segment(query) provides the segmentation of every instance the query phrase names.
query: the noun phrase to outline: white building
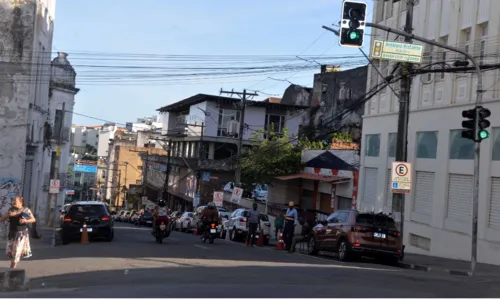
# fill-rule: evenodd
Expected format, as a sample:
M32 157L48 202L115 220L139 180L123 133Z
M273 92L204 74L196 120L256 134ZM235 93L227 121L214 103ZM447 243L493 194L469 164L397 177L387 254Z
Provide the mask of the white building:
M161 130L162 128L162 123L160 119L160 116L152 116L150 117L138 118L135 123L130 122L126 124L126 127L129 132L148 131L152 131Z
M98 157L108 157L108 152L110 140L114 138L115 134L119 129L119 128L116 124L112 123L106 123L99 129L98 136L98 142L97 153Z
M469 74L434 73L415 77L412 82L408 140L408 160L413 163L413 191L405 199L405 244L408 252L458 259L469 260L471 253L471 226L473 167L473 142L461 138L462 110L473 108L476 97L476 76ZM497 16L500 9L500 1L480 0L476 1L464 0L419 0L414 8L414 34L458 46L472 54L485 64L498 63L498 45L496 41L500 28L500 21ZM389 170L395 155L395 136L397 125L398 100L387 87L384 92L380 93L366 104L363 126L363 130L359 201L359 209L390 212L392 199L389 186L390 175ZM492 136L481 143L478 260L485 263L500 264L500 171L500 118L490 117ZM375 1L373 22L396 28L404 28L407 2ZM499 71L483 72L484 106L491 110L493 116L500 114L500 96ZM460 55L427 46L423 65L445 59L450 66ZM380 82L380 77L371 67L368 89ZM395 40L395 36L375 29L373 33L377 38ZM392 64L377 62L382 72L387 75ZM399 91L399 82L392 87Z
M90 146L98 150L99 132L102 126L84 126L72 125L71 132L71 144L73 149L75 153L85 154L87 146Z

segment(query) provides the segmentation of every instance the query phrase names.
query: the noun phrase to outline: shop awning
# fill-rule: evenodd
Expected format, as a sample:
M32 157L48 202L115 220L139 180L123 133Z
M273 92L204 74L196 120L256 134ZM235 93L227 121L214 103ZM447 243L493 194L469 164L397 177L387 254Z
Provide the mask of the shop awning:
M284 181L296 179L302 179L320 181L324 182L337 183L343 183L348 182L352 179L348 177L332 176L325 176L316 174L298 173L300 174L295 174L276 177L275 176L276 179Z

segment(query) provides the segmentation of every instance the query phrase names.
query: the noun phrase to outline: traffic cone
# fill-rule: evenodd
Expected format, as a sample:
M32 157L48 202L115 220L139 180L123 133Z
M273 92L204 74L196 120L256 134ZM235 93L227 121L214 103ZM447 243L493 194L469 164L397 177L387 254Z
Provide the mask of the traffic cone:
M263 247L264 245L264 239L263 230L260 230L259 237L257 242L257 246L259 247Z
M81 241L80 243L83 244L88 244L89 242L87 227L87 226L84 222L82 230Z
M284 250L285 248L284 242L283 239L283 233L281 233L279 234L279 238L276 248L276 250Z
M198 234L198 230L196 227L193 232L194 237L195 236L196 236L200 235Z

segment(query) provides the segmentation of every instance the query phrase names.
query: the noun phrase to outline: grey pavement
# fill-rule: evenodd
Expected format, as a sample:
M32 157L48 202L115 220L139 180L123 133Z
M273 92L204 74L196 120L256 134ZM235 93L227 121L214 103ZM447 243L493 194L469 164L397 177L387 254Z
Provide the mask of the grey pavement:
M21 262L20 267L25 268L31 280L31 291L26 293L10 293L0 295L4 297L202 297L487 297L500 296L500 286L497 281L437 274L408 270L367 262L342 263L328 257L314 257L301 254L291 254L266 247L249 248L242 244L218 239L211 245L202 243L199 237L188 234L175 232L162 244L156 244L148 228L134 227L127 224L116 223L116 240L112 242L92 242L86 245L76 243L52 248L41 248L35 251L32 259Z

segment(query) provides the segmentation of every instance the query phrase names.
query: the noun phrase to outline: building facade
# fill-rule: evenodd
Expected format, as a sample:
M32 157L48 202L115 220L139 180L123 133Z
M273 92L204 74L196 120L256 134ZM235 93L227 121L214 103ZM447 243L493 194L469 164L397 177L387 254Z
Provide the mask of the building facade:
M102 126L79 126L73 124L71 127L71 149L72 153L83 154L87 153L97 155L98 144L99 140L99 132Z
M473 164L474 148L472 141L461 138L462 111L473 107L475 102L477 77L470 73L444 73L423 74L414 78L411 87L410 113L408 131L408 160L413 163L413 192L405 197L405 227L404 240L408 252L458 259L469 260L471 253ZM498 46L496 41L500 26L496 13L500 10L500 1L481 0L477 1L459 0L445 0L441 1L415 0L413 29L416 35L457 46L470 53L482 64L498 64ZM362 151L360 175L359 210L391 212L392 198L389 185L391 164L395 157L397 122L398 98L387 88L366 103L363 124ZM500 119L491 117L491 136L481 143L478 233L478 262L500 264L500 251L497 246L500 241ZM401 29L405 24L406 2L376 1L373 14L374 22ZM493 116L500 113L499 72L495 70L483 72L484 106L491 110ZM451 66L463 56L425 45L424 61L418 68L434 63L434 67ZM368 76L368 89L383 81L371 66ZM385 61L375 62L384 75L390 74L394 64ZM371 32L377 39L395 40L396 36L375 29ZM397 94L399 90L399 82L392 85Z
M240 104L240 99L202 94L198 94L191 97L158 109L163 116L163 133L169 141L172 156L171 161L172 166L170 176L179 176L180 180L177 184L173 178L172 187L176 185L175 196L181 206L186 207L192 206L198 184L201 180L199 198L201 204L212 200L212 191L220 189L227 181L234 181L234 168L237 155L238 137L242 112ZM308 107L295 105L260 101L247 101L244 116L244 129L242 139L243 148L251 145L249 140L256 131L272 127L276 131L282 134L286 128L290 137L297 136L299 129L300 116ZM166 162L166 158L159 158L159 161ZM200 170L200 178L196 178Z

